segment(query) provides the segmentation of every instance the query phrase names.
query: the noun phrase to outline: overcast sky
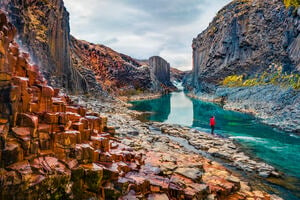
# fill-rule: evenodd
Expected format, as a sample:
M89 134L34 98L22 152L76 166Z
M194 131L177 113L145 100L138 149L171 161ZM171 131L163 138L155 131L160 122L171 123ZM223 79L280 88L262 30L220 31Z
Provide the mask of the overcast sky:
M99 44L103 44L117 51L139 59L147 59L154 55L158 55L164 58L174 67L184 70L191 69L192 63L192 48L191 50L192 39L207 27L219 9L231 1L229 0L65 0L65 5L70 13L70 18L71 34L80 39Z

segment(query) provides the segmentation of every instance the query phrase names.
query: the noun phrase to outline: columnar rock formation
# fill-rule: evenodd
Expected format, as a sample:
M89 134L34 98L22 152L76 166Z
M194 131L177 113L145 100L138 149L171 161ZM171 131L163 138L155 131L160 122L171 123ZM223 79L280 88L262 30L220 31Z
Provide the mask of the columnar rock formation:
M25 48L33 57L33 62L34 62L43 67L42 70L43 74L47 80L51 80L50 83L54 85L64 87L74 92L87 90L87 85L85 80L72 65L70 54L70 38L69 15L65 8L62 0L48 0L44 1L32 0L31 1L25 0L2 0L0 3L0 8L2 7L8 14L11 18L12 22L16 27L20 34L18 36L23 48Z
M151 73L155 74L154 75L158 80L160 82L165 85L170 86L172 86L172 84L170 81L170 64L162 58L158 56L154 56L150 58L149 57L149 62Z
M289 9L285 7L282 0L276 0L272 1L266 0L235 0L222 9L218 13L207 29L197 36L193 41L193 81L192 86L198 88L205 89L204 85L208 83L217 84L226 77L233 74L238 74L251 75L262 72L272 63L281 63L286 71L300 71L300 23L299 8L297 15L297 10L291 8Z
M222 101L225 108L241 111L249 112L264 120L265 123L278 127L286 131L299 132L300 127L299 114L299 91L297 84L299 84L300 62L300 8L291 7L287 7L283 4L283 0L234 0L218 12L217 15L206 29L195 38L192 45L193 51L193 70L184 80L186 89L203 100L216 101ZM242 84L233 85L225 84L226 77L230 81L238 77Z
M37 66L29 64L29 55L20 51L18 45L14 40L16 30L11 24L7 22L4 14L0 11L0 48L1 52L0 67L0 128L1 188L1 199L40 199L63 198L68 193L67 189L71 179L74 185L70 188L69 195L72 193L80 198L86 198L94 196L105 198L105 194L98 191L104 182L115 178L119 175L107 166L102 166L99 162L126 161L136 160L136 167L142 163L141 158L132 153L120 150L127 148L109 139L114 133L114 128L107 126L107 118L95 113L88 113L82 106L72 105L68 97L59 93L59 89L54 89L48 85L41 75Z
M63 0L47 0L43 1L33 0L29 1L25 0L1 0L0 7L7 11L13 23L16 27L19 33L19 42L33 57L32 61L42 67L42 73L52 86L63 87L73 92L82 92L94 94L100 91L101 95L105 91L115 95L121 95L145 91L148 92L164 92L167 88L162 87L152 78L148 67L142 67L139 62L126 55L116 52L109 48L102 45L97 45L82 41L76 39L70 35L69 20L69 15L64 6Z

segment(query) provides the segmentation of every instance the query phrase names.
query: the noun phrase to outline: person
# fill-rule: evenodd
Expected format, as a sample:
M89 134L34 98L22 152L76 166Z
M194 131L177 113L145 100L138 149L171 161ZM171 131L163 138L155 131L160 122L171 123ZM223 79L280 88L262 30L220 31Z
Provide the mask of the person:
M211 130L211 134L214 134L214 130L216 122L215 121L215 117L213 116L211 116L210 121Z

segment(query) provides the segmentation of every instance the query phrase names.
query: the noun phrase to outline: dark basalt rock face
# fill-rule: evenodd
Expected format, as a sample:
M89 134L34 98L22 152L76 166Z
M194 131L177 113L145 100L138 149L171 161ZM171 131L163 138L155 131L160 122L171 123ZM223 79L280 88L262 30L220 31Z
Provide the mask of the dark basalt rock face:
M52 85L64 87L74 92L81 92L86 91L87 87L86 82L80 73L73 66L70 55L70 38L69 15L65 8L62 0L49 0L45 1L31 0L4 0L0 2L0 8L1 8L8 12L12 22L16 27L19 34L18 36L21 44L33 57L32 61L42 67L42 71L45 77Z
M149 62L151 73L153 73L158 80L160 82L163 84L168 86L172 86L172 84L170 81L170 65L167 61L162 58L158 56L154 56L149 58Z
M200 34L194 39L192 44L194 65L192 75L192 87L204 90L206 89L204 85L217 84L226 77L233 74L237 74L252 75L261 72L272 63L281 63L286 71L300 71L300 18L295 9L291 8L286 8L281 0L276 0L272 1L266 0L235 0L222 9L218 13L207 29Z
M197 36L193 41L193 69L191 73L185 77L184 82L185 88L201 99L212 101L220 101L224 104L224 108L253 113L256 116L264 120L265 123L278 127L286 131L299 132L299 121L297 117L299 114L298 98L299 100L299 90L284 88L274 85L258 85L255 87L248 86L228 88L220 85L225 78L231 75L242 75L246 78L253 78L261 76L271 65L278 65L283 67L283 73L288 72L288 73L299 74L300 70L300 8L286 7L281 0L235 0L219 11L217 15L206 30Z

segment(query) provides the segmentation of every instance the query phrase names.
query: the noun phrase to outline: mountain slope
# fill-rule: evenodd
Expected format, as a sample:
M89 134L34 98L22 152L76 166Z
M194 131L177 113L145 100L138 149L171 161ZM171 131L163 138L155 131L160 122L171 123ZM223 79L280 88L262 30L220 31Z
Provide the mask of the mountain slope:
M126 55L117 52L103 45L98 45L87 42L82 40L78 40L73 37L71 39L71 49L73 62L78 70L82 73L87 68L91 70L95 73L96 80L102 87L106 91L117 94L121 95L126 93L130 90L149 91L159 90L159 87L154 85L157 81L152 79L150 75L150 70L148 66L141 66L141 64L132 58ZM93 84L93 79L92 81L88 81L89 85Z

